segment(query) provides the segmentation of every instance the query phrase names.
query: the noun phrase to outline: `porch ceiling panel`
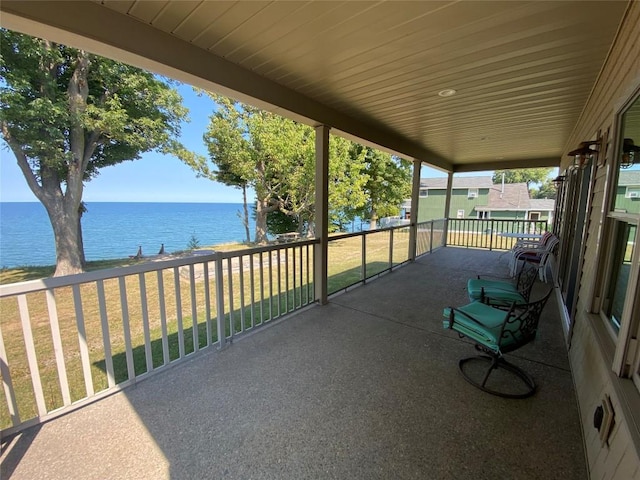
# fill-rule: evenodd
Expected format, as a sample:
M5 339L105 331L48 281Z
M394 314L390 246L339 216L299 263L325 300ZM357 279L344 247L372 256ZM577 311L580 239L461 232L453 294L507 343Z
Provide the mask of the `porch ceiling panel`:
M240 98L250 97L314 123L333 117L341 120L332 125L349 136L357 136L395 152L461 171L492 164L537 166L540 161L558 163L604 61L628 2L624 1L509 1L340 2L332 1L249 2L205 1L106 1L57 3L56 9L69 16L64 25L57 25L44 7L41 11L18 5L22 2L2 1L1 9L46 25L75 30L76 34L141 55L136 46L121 37L132 37L131 28L145 34L154 31L168 36L164 41L198 50L199 61L209 58L214 65L231 65L247 75L254 87L223 85L225 94L236 92ZM88 31L80 25L80 11L102 12L123 28ZM180 69L182 60L165 55L162 61L170 67ZM437 95L443 89L455 89L457 94L446 99ZM270 92L279 87L289 101L280 101ZM205 80L220 85L214 71ZM332 115L318 119L321 109ZM90 3L93 9L78 6Z

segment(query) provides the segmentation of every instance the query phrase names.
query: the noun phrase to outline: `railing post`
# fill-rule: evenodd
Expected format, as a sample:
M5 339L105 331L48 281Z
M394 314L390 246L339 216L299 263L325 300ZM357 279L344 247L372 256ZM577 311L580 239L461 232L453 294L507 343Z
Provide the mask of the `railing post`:
M215 261L216 298L217 320L217 327L219 347L221 349L226 346L226 331L225 326L224 303L224 295L223 272L222 259L218 257Z
M316 300L322 305L328 303L328 287L327 283L328 269L328 175L329 153L329 127L326 125L320 125L315 128L316 165L315 174L315 216L316 236L320 241L315 253L314 258L315 266L314 270L315 276L314 280L315 296Z
M362 235L361 252L361 279L364 285L365 282L366 284L366 277L367 279L366 272L366 237L367 235L364 231Z
M494 226L494 221L492 218L490 221L490 240L489 249L491 252L493 248Z
M389 246L389 269L393 269L393 255L394 235L394 231L393 227L390 231Z
M433 231L434 223L432 220L430 223L430 243L429 250L431 254L433 250Z
M416 257L417 245L417 228L419 208L420 175L422 162L418 160L414 160L413 166L412 189L411 200L410 223L409 248L409 260L414 261Z

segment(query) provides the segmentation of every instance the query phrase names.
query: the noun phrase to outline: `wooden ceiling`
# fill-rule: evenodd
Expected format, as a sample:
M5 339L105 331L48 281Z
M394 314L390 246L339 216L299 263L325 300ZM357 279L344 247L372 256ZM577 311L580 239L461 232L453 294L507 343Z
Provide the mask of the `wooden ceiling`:
M445 169L457 171L528 166L557 165L602 66L626 8L627 1L343 1L118 1L24 2L3 0L0 4L2 26L90 50L267 108L311 124L327 123L339 133ZM454 88L456 95L441 98L439 91Z

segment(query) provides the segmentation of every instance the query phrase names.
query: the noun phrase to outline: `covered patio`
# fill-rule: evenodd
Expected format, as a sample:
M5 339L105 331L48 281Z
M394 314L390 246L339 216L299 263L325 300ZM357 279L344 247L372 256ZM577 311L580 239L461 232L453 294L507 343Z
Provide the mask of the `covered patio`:
M85 478L230 478L323 478L552 479L584 479L587 475L577 404L556 302L547 302L536 341L509 357L537 379L538 393L527 400L507 400L484 393L466 383L457 370L457 360L474 353L471 343L442 328L442 308L466 303L466 280L479 273L505 274L507 258L499 252L445 247L366 284L330 298L328 305L311 307L243 337L221 352L211 348L162 374L50 422L28 429L3 446L1 478ZM533 292L533 298L549 287L541 283Z

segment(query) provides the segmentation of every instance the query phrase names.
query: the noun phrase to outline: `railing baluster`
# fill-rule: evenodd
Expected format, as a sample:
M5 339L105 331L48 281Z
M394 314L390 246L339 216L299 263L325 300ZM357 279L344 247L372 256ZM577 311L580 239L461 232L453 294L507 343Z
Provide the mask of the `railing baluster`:
M96 285L97 289L99 307L101 322L103 341L105 360L105 366L107 374L107 380L109 388L115 386L115 379L113 361L111 350L111 344L109 326L106 305L105 293L103 280L98 280Z
M195 279L195 267L192 263L189 267L190 295L191 304L192 326L193 350L195 354L199 349L199 336L197 314L196 284Z
M281 309L282 297L281 271L281 258L280 249L276 252L277 274L276 272L277 278L277 315L278 317L282 315Z
M366 272L366 241L367 233L363 232L361 244L361 276L360 280L364 282L365 282L367 277Z
M268 296L269 311L268 320L274 319L273 318L273 269L272 256L272 252L269 252L268 259L268 266L269 288L269 298Z
M219 348L224 348L226 344L225 314L224 299L224 287L222 258L217 258L215 261L215 271L216 293L217 326Z
M285 311L288 312L290 311L289 302L289 248L287 248L283 251L285 251L285 289L286 293L285 300Z
M149 372L153 370L153 361L151 345L151 339L149 323L146 282L145 275L144 273L138 274L140 294L141 309L145 347L146 372Z
M170 356L168 340L168 330L166 310L165 302L164 287L163 270L158 270L157 273L159 309L161 327L163 354L163 365L168 365L170 362Z
M8 359L2 334L2 330L0 326L0 373L2 377L3 388L13 427L19 425L21 421L20 419L19 410L11 377Z
M259 324L262 324L264 321L264 266L263 255L262 250L259 255L259 264L260 264L259 268L260 288L260 319Z
M240 299L240 312L241 332L245 332L245 324L246 320L245 315L245 303L244 270L244 264L243 257L241 254L238 258L238 271L239 277Z
M87 339L84 318L80 286L76 284L72 286L72 290L74 302L74 307L76 319L76 323L78 334L79 350L86 392L88 398L94 394L94 389L91 371L91 366Z
M392 228L389 232L389 269L393 269L393 257L394 237L394 231Z
M309 304L311 300L311 295L310 266L310 248L309 244L305 245L306 263L306 300L305 304Z
M295 309L297 305L297 295L296 268L296 261L295 248L291 248L292 264L292 268L293 290L293 308L295 311Z
M41 416L46 415L47 411L41 381L32 331L31 326L27 300L25 295L19 295L18 298L19 309L27 357L38 413Z
M206 346L210 346L212 338L211 311L210 283L209 274L209 262L204 262L203 266L204 284L204 291L205 313L206 335L207 339L206 342Z
M236 333L235 328L234 302L233 280L233 276L231 258L226 258L227 268L227 280L228 288L229 310L229 317L230 335L231 340Z
M254 262L254 255L253 252L250 256L249 266L250 282L250 292L251 314L251 327L254 328L256 324L255 319L255 285Z
M303 299L303 262L302 247L300 246L296 246L294 252L297 250L299 258L298 266L299 268L299 286L300 300L300 304L301 308L304 304Z
M129 320L128 302L127 299L125 277L121 276L118 278L119 284L123 329L125 345L125 355L128 375L128 379L131 380L135 378L135 367L134 363Z
M63 403L66 407L71 404L71 400L62 343L60 332L59 321L54 293L52 290L46 290L45 293L48 311L53 344L59 382L63 399Z
M182 303L181 297L180 278L179 267L173 267L174 284L174 288L176 307L176 312L177 330L178 338L179 358L183 358L185 354L184 331L183 326Z

